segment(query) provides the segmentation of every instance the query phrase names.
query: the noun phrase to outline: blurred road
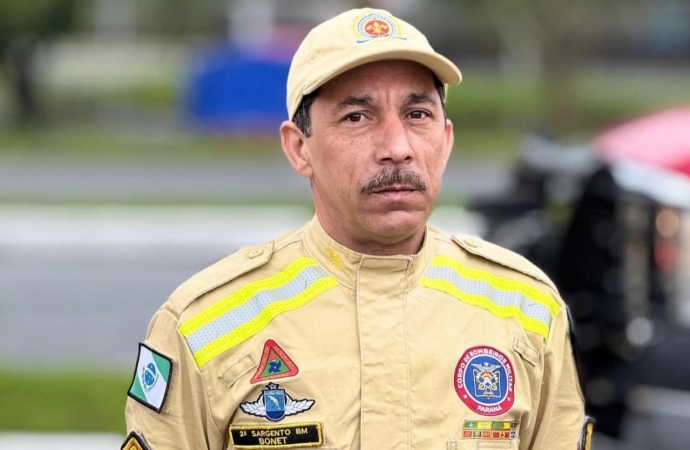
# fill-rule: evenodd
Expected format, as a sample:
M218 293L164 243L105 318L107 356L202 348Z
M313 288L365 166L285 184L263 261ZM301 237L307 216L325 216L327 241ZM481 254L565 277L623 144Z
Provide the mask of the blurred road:
M308 181L295 174L283 158L232 161L224 165L204 163L174 164L159 161L153 162L121 163L117 162L81 163L41 157L28 159L3 158L0 168L0 199L52 201L90 199L111 199L128 201L144 199L150 202L158 200L172 201L217 200L246 202L246 198L255 199L309 201L310 195ZM464 161L455 159L450 162L443 179L443 196L451 199L505 191L508 181L507 169L494 162Z
M54 365L87 364L102 366L129 367L135 355L137 342L144 338L149 319L176 286L201 269L245 245L262 243L309 220L313 213L308 206L40 206L4 205L0 210L0 361L11 361L15 365L27 364ZM0 165L0 191L4 196L60 200L83 197L161 200L168 202L175 199L240 198L247 195L271 199L277 194L309 203L309 184L291 172L286 163L259 167L252 166L168 168L156 166L77 166L41 160L32 163L12 162ZM475 164L454 165L447 174L445 190L451 198L460 198L460 193L476 193L483 185L487 190L504 189L507 178L501 167ZM478 232L478 226L457 208L439 208L431 222L449 232Z
M193 274L244 245L264 242L282 230L293 228L309 219L312 213L305 208L269 207L258 208L94 207L3 207L0 213L0 360L44 365L80 363L103 365L130 365L138 341L142 340L150 317L176 286Z

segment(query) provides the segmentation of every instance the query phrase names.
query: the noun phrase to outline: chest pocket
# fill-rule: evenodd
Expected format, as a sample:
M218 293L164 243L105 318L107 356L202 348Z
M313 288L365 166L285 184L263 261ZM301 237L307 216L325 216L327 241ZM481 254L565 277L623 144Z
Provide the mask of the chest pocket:
M449 439L447 450L465 450L488 449L517 450L519 449L519 438L504 441L494 440L472 439Z

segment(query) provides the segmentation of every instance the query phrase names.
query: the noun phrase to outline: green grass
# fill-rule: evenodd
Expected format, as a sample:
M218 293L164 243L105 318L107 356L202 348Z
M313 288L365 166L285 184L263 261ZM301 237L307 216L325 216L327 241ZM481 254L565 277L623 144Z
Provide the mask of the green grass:
M180 132L170 136L153 137L138 133L114 131L102 128L79 126L0 130L0 159L30 157L102 162L133 161L159 161L168 163L213 162L233 161L239 158L263 160L284 160L278 136L260 136L254 137L211 135ZM479 156L503 160L511 157L523 134L518 130L508 127L500 129L484 128L464 128L462 124L455 124L455 157Z
M517 157L520 146L525 136L523 132L509 127L496 129L486 128L470 128L464 129L461 124L454 123L454 132L455 136L453 153L451 157L457 159L475 159L490 160L498 162L508 163L512 161Z
M466 70L463 74L463 82L457 86L451 86L448 93L448 113L456 125L488 129L515 129L524 130L542 126L552 120L557 112L550 109L550 104L557 103L565 94L565 89L572 89L573 102L563 120L568 122L566 132L587 135L615 122L648 112L678 105L690 105L690 92L687 88L687 75L681 72L665 71L621 71L615 75L583 69L575 73L572 85L555 85L550 91L528 80L510 77L506 78L495 72Z
M103 162L114 161L150 161L187 164L207 161L225 163L238 157L258 159L283 159L277 131L266 136L232 136L201 134L175 125L171 112L177 101L177 78L172 76L113 91L105 89L101 92L73 90L47 92L49 120L54 125L26 129L0 128L0 157L46 157ZM497 72L466 69L462 85L450 87L448 95L448 115L454 121L456 141L454 157L486 158L507 162L515 159L524 134L543 129L551 120L562 124L555 139L584 142L599 130L611 124L637 115L671 106L690 103L686 74L670 71L630 72L622 70L614 75L584 69L578 72L571 87L573 102L561 118L551 109L558 102L560 85L551 90L551 99L545 89L528 80L512 77L503 77ZM170 115L169 129L125 128L88 123L95 107L124 106L133 108L152 109L156 115ZM72 117L61 121L62 116Z
M507 125L506 121L512 116L528 117L537 113L538 108L536 88L528 83L517 80L503 80L493 73L467 73L463 73L463 82L459 85L449 87L447 99L447 107L449 116L457 126L466 127L496 128L500 126Z
M0 369L0 431L39 431L108 432L125 433L124 410L127 389L131 380L131 374L123 373L99 372L90 370L57 372L36 369L32 370L10 371Z
M162 161L168 163L178 161L185 163L192 161L219 160L238 157L267 158L282 157L278 137L235 137L171 131L169 135L155 136L129 131L118 131L107 128L71 125L67 126L0 130L0 157L43 157L105 162L112 161Z

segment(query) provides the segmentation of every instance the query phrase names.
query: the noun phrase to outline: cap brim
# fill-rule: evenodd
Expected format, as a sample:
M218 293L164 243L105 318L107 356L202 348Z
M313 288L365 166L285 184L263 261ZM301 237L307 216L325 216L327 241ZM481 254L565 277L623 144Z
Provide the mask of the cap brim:
M315 91L329 81L341 74L356 67L369 63L385 60L406 60L416 62L425 66L435 73L441 81L447 84L457 84L461 82L462 78L461 72L451 61L439 54L434 52L427 52L422 50L400 49L388 49L366 55L361 55L350 60L345 59L342 63L334 66L303 91L302 95L307 95Z

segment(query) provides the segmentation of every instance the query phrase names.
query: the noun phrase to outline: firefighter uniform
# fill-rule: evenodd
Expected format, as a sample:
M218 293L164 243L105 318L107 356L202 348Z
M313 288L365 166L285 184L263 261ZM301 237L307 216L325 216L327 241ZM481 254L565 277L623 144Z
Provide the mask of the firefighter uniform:
M123 449L269 449L317 447L323 449L491 449L576 450L583 426L584 408L570 343L567 311L555 288L542 272L522 257L474 237L449 237L429 227L420 253L402 256L372 256L357 253L331 240L315 217L308 225L261 246L245 248L203 271L179 287L154 316L141 349L126 409L129 438Z

